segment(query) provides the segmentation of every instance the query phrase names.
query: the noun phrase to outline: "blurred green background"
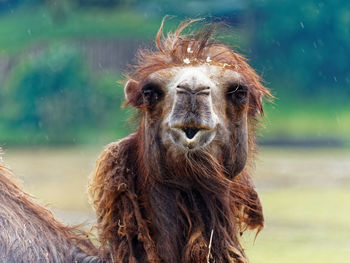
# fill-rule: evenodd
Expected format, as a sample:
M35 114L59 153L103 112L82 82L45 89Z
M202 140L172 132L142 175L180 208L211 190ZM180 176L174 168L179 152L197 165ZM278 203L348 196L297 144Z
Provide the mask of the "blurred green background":
M134 127L129 120L133 113L131 109L121 109L123 98L123 76L133 62L138 48L153 47L153 40L164 15L170 15L165 29L175 29L181 19L206 17L208 22L223 22L229 26L219 38L247 57L249 62L264 79L264 83L276 98L265 106L264 127L259 131L261 150L256 169L256 183L265 208L266 226L254 243L254 233L242 236L252 263L291 262L347 262L350 255L350 149L350 2L343 0L326 1L298 0L229 0L207 1L181 0L176 1L162 0L0 0L0 144L5 152L4 159L24 182L24 187L45 203L51 203L57 215L67 222L76 223L94 217L86 199L85 192L88 176L103 145L122 137L131 132Z
M189 17L208 17L207 21L224 22L233 28L221 36L220 40L225 41L247 57L276 97L274 103L267 105L266 114L267 129L263 130L263 143L296 142L313 144L348 145L350 138L350 75L349 71L350 59L350 3L346 1L245 1L241 0L201 1L179 1L175 2L156 0L151 1L129 0L30 0L0 0L0 112L0 142L9 145L26 145L89 144L104 143L127 134L131 128L124 124L128 114L120 110L123 94L120 82L123 73L127 72L127 65L132 63L138 47L151 47L162 17L167 14L175 16L166 23L167 29L174 29L180 20Z

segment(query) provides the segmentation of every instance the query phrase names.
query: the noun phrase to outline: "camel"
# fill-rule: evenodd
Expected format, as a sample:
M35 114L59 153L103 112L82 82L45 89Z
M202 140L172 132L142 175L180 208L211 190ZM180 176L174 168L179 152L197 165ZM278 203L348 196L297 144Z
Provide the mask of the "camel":
M16 179L11 171L4 163L0 162L0 263L9 263L32 262L40 263L55 262L98 263L102 262L98 257L99 252L87 237L87 234L74 227L69 227L64 225L56 219L53 216L46 208L38 204L26 193L21 188L16 181Z
M190 33L183 33L195 20L188 20L182 23L175 32L163 35L163 21L156 37L156 50L141 50L138 54L138 61L128 76L125 86L125 105L137 108L139 123L137 130L125 138L108 145L97 160L96 167L90 181L89 193L97 214L99 235L102 246L110 253L112 262L164 262L169 263L188 262L230 262L241 263L249 262L238 237L247 229L260 231L264 224L262 207L250 175L257 149L255 141L256 128L263 113L263 99L271 96L268 90L262 85L260 77L248 64L245 58L225 45L214 40L215 26L204 26L201 30Z

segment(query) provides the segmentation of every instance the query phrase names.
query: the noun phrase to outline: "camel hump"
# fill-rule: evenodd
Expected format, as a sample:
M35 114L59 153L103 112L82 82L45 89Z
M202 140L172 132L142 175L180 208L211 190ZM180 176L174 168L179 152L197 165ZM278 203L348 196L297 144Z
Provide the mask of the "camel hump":
M106 162L110 161L114 163L114 164L118 164L123 162L129 153L131 147L135 147L135 144L137 135L136 133L132 133L126 137L119 140L115 142L113 142L107 145L104 150L101 154L97 161L97 165L98 164L102 161Z
M131 150L136 148L135 142L136 140L136 133L133 133L128 136L122 139L112 143L108 144L98 158L96 164L94 172L91 179L94 181L99 179L100 176L107 180L110 176L114 177L114 176L118 171L123 172L122 170L126 169L126 163L129 156Z
M136 146L136 133L133 133L128 136L115 142L108 144L98 158L93 172L90 177L88 191L90 201L97 210L101 205L102 200L106 200L108 193L112 193L116 188L121 192L127 185L127 177L129 173L125 171L130 170L127 166L129 157L132 156L131 151L135 150ZM136 155L135 159L134 163L136 163Z

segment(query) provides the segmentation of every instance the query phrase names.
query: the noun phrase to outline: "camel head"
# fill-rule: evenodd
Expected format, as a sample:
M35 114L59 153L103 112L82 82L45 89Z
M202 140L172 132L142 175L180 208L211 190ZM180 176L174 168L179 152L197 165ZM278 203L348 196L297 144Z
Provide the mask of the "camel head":
M240 245L238 235L247 229L262 229L264 221L261 204L250 177L247 162L252 159L250 154L255 152L254 131L259 117L262 113L262 100L265 95L269 96L269 92L263 87L258 76L243 57L225 45L215 42L212 37L213 27L207 27L197 33L182 34L182 30L194 21L188 21L181 24L175 32L163 36L161 27L156 38L157 51L139 51L138 62L128 78L125 88L126 104L138 109L140 121L138 130L126 138L108 146L99 159L91 191L95 197L95 204L103 226L103 238L110 243L116 254L115 259L121 262L132 257L144 262L142 255L151 262L247 262L244 251ZM212 236L212 248L208 249L210 242ZM130 255L125 251L130 246Z
M140 109L142 117L141 124L147 143L161 146L173 160L181 160L181 156L187 156L209 153L221 162L231 177L240 173L245 166L248 157L250 142L253 138L256 117L262 113L262 96L269 93L261 84L258 76L241 55L234 52L226 46L215 42L211 40L212 28L205 29L196 34L181 35L181 31L191 23L191 21L181 25L177 31L162 38L161 28L156 39L158 51L154 52L139 52L139 65L125 86L126 103Z

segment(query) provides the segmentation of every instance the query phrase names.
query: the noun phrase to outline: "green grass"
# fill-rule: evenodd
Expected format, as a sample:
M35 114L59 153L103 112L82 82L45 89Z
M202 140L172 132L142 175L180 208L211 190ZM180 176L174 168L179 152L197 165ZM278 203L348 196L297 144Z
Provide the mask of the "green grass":
M312 262L347 262L350 255L350 239L349 237L350 225L349 219L350 215L350 186L338 189L315 189L311 188L278 190L264 193L261 195L267 223L265 228L258 237L253 246L252 241L246 242L248 255L252 262L256 263L293 262L303 263Z
M58 147L54 149L50 148L40 148L14 149L6 150L3 158L8 165L13 169L15 173L23 182L23 187L43 204L49 204L51 208L76 211L92 211L87 200L87 184L89 175L93 169L94 165L99 153L103 149L91 148L60 148Z
M319 262L347 262L350 255L350 223L349 219L350 215L350 182L349 178L350 165L349 161L350 155L349 150L341 149L301 149L263 148L258 158L255 180L258 187L264 210L266 225L254 242L255 233L248 233L243 236L244 245L251 262L258 263L288 263L296 262L300 263Z
M247 255L252 263L326 263L330 262L347 263L350 256L350 162L350 151L346 149L304 149L262 148L258 156L254 179L263 204L266 225L254 242L255 232L245 232L242 239ZM68 215L74 212L80 212L80 222L93 213L86 199L86 193L87 179L102 148L71 148L7 149L3 157L11 166L15 172L24 182L25 189L36 196L41 203L49 203L51 208L68 211Z
M331 138L339 138L344 139L349 145L350 139L350 109L349 104L341 103L337 105L331 105L330 101L326 102L322 102L321 99L316 99L311 103L306 100L294 101L290 101L286 98L277 98L274 103L266 103L265 108L264 126L267 128L263 130L263 137L268 138L284 137L291 138L310 138L314 139ZM295 96L290 98L295 100Z

